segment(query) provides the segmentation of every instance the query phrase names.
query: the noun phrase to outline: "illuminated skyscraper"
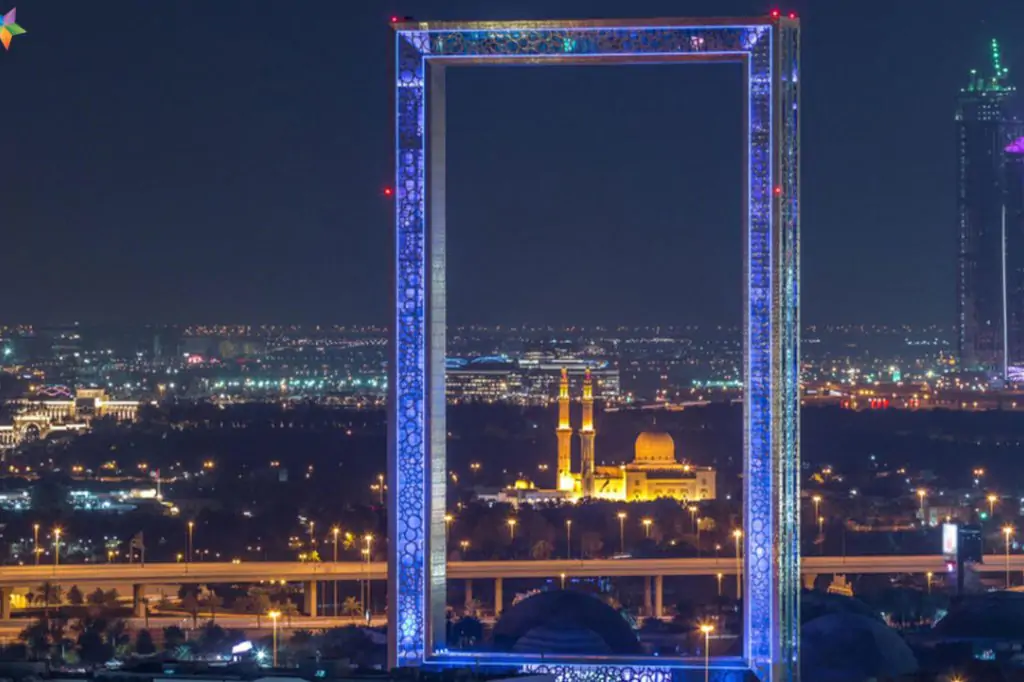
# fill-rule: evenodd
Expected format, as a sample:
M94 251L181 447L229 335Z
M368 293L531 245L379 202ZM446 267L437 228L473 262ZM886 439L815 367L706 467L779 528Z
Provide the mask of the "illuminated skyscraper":
M1003 65L998 42L991 43L992 73L984 76L972 69L969 84L958 95L956 115L958 154L957 178L958 238L957 320L959 361L962 369L981 370L1003 376L1007 365L1008 331L1006 207L1008 147L1024 134L1024 125L1011 109L1016 89L1009 84L1008 69Z
M1004 202L1005 234L1006 309L1006 366L1024 367L1024 138L1019 138L1005 148L1005 198ZM1009 373L1019 376L1020 371Z

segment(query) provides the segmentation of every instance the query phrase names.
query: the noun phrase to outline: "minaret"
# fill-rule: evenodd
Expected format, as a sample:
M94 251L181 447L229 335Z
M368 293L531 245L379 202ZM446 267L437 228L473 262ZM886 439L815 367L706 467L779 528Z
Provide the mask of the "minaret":
M587 368L584 380L582 404L582 423L580 431L581 443L581 471L582 497L594 497L595 487L594 475L595 463L595 454L594 445L596 433L594 429L593 418L593 391L591 373Z
M558 426L556 431L557 435L558 457L557 462L557 489L563 491L571 491L574 486L571 468L571 452L572 430L570 423L570 408L569 385L567 369L562 367L558 401L559 407L559 415Z

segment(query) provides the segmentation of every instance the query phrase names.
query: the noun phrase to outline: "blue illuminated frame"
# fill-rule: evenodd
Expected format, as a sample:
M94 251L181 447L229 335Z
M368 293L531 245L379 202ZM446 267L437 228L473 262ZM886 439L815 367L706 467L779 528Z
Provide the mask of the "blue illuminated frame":
M744 425L745 493L744 656L712 661L717 675L727 676L747 668L763 680L798 680L799 619L799 22L795 18L766 17L747 19L681 19L626 21L564 21L396 24L395 315L389 371L389 661L395 666L480 664L552 672L561 679L668 680L676 669L702 667L702 661L598 658L567 661L447 652L445 640L446 574L445 537L446 434L445 417L446 268L445 257L445 69L450 66L485 65L620 64L738 62L746 69L746 230L744 261Z

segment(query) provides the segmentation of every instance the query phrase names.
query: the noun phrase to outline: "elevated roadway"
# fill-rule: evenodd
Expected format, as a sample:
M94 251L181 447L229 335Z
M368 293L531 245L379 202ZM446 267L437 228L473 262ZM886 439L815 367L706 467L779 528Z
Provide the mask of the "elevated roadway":
M0 566L0 587L20 587L48 581L70 584L110 583L157 584L255 582L278 579L293 582L367 580L383 580L387 578L387 565L383 562L253 562L235 563L220 562L123 564L90 564L11 566ZM737 573L736 558L525 560L505 561L453 561L448 563L449 579L526 578L550 578L562 575L578 577L694 576ZM826 574L835 573L868 574L945 572L946 565L942 555L883 555L879 556L810 556L802 558L802 569L805 574ZM1007 565L1003 555L988 555L986 563L975 567L980 572L1003 572ZM1009 570L1024 570L1024 555L1010 555Z

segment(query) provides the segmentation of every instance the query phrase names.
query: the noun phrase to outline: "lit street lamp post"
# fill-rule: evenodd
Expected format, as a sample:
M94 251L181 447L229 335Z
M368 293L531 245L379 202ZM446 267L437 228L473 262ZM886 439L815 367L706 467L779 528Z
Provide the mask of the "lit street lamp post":
M193 550L193 536L194 522L190 520L187 525L187 539L186 564L191 563Z
M645 538L650 538L650 531L652 524L652 519L648 518L642 519L642 523L644 527L645 533Z
M513 518L510 518L506 521L509 528L510 536L510 541L514 541L515 537L515 529L517 522L517 520Z
M267 615L272 619L273 627L273 641L272 664L275 669L278 665L278 619L282 613L277 610L270 610Z
M988 494L987 499L989 506L989 513L990 519L994 514L994 504L997 502L998 498L995 494Z
M365 611L368 613L372 613L371 602L372 583L369 574L372 555L372 544L375 537L371 534L367 534L363 537L367 544L365 552L366 556L367 577L366 584L366 592Z
M450 527L454 517L449 513L444 514L445 530L445 543L446 553L448 547L450 532Z
M710 624L701 624L700 629L704 635L705 643L704 649L705 667L705 682L708 682L709 678L709 643L710 633L714 630L714 626Z
M571 559L571 535L572 519L567 519L565 523L566 527L567 543L567 559Z
M1005 525L1002 530L1005 538L1005 588L1009 590L1010 584L1010 544L1014 529L1011 525Z
M36 522L33 526L34 536L33 551L35 555L35 564L38 565L40 561L39 540L39 531L40 525Z
M338 561L338 541L340 529L337 525L332 528L333 542L333 560L336 565ZM333 594L334 614L337 618L339 609L338 598L338 580L333 581Z
M619 520L620 530L620 553L623 554L625 553L624 546L624 522L626 518L626 512L620 510L617 515Z
M932 588L932 584L933 572L930 571L926 573L927 587L927 592L930 596Z
M722 595L722 583L724 574L720 572L716 574L718 589L718 596L721 597Z
M385 474L378 474L379 494L379 503L383 506L385 502Z
M55 570L60 564L60 526L53 528L53 570ZM1009 557L1006 561L1010 561Z
M820 504L823 498L819 495L815 495L811 498L814 504L815 512L815 517L819 516L820 512Z
M925 499L927 494L924 489L917 489L917 495L919 498L919 512L921 517L921 521L922 525L926 525L925 508Z

